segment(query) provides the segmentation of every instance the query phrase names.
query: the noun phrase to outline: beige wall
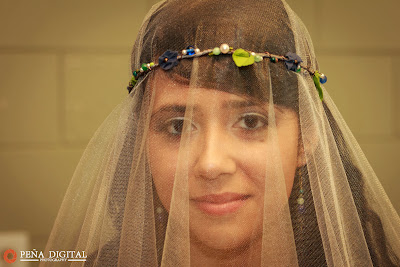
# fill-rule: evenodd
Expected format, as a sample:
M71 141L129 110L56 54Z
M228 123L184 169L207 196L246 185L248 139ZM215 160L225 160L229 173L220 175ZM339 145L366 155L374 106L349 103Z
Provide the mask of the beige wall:
M0 231L24 230L30 234L32 242L30 248L43 249L57 212L74 169L90 137L116 104L126 95L126 84L130 77L129 73L130 49L141 21L155 0L110 1L48 0L0 0L0 182L0 198L1 208ZM396 69L400 56L400 37L399 33L400 18L397 14L400 4L399 0L290 0L289 2L308 27L313 38L322 71L328 75L329 80L326 86L360 143L397 210L400 211L400 101L400 69Z

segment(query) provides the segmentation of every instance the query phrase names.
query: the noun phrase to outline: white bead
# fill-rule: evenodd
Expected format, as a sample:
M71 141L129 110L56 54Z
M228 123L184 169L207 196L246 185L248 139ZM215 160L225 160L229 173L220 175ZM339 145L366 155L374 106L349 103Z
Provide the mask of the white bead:
M186 55L187 53L187 51L186 50L182 50L182 55Z
M230 49L229 45L225 43L223 44L221 44L220 49L220 51L224 54L228 53Z
M251 52L251 55L254 56L257 54L255 52Z
M200 49L198 48L196 48L195 51L196 55L198 53L200 53Z

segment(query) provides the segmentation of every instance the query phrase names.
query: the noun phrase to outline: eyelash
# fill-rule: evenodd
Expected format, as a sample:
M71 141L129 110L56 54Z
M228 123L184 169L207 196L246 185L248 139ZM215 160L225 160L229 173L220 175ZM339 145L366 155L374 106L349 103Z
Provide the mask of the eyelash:
M265 116L258 113L246 113L241 116L239 120L235 125L238 124L242 123L240 122L246 123L245 120L248 119L254 120L252 121L247 121L247 123L253 123L255 119L256 125L253 127L248 127L248 125L242 125L238 127L241 128L247 131L255 131L263 129L268 125L268 120ZM259 124L262 123L261 125Z
M175 117L167 120L158 127L157 126L157 131L166 133L170 136L174 137L178 137L182 134L183 126L185 119L184 117ZM176 126L178 126L180 129L177 131L175 127ZM192 123L192 128L196 129L196 128ZM174 125L175 122L179 123L178 125Z
M234 124L233 128L240 128L248 132L256 131L264 129L268 124L268 120L265 116L258 113L247 113L240 116L238 121ZM157 127L159 132L164 132L173 137L178 137L182 134L182 130L185 119L184 117L175 117L169 119L159 127ZM245 125L246 123L246 118L254 121L247 121L247 123L252 123L256 122L256 125L253 127L249 127L249 125ZM192 125L192 129L197 129L193 124ZM178 126L178 131L176 127L176 126ZM173 124L178 123L180 124Z

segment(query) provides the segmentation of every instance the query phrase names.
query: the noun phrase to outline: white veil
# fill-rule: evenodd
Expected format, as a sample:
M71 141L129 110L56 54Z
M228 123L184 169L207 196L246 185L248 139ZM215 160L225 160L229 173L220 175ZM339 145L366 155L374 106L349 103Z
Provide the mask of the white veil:
M149 67L154 69L139 74L128 96L108 117L92 138L75 172L51 234L46 250L84 250L88 255L86 266L374 266L400 266L400 220L367 160L326 90L322 85L324 97L322 102L310 71L319 70L311 39L301 21L285 2L280 0L212 1L171 0L159 3L147 14L132 51L132 72ZM181 51L191 45L201 51L218 48L227 43L232 51L239 49L252 52L285 56L288 51L300 56L302 69L298 72L287 69L283 61L267 57L249 66L237 67L230 53L217 55L218 49L210 55L167 62L174 68L146 65L157 61L167 51Z

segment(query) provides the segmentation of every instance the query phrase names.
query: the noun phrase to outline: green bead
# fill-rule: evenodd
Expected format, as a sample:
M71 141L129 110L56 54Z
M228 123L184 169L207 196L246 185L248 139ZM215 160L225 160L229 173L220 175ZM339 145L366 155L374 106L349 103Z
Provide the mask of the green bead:
M137 71L134 71L133 73L133 77L134 75L136 78L137 74Z
M271 62L276 63L276 58L275 57L271 57L270 60Z
M261 62L263 59L263 57L259 55L255 55L255 62Z
M135 85L137 82L138 81L134 78L136 77L132 77L131 81L129 82L133 85L131 86L135 86Z
M304 192L303 189L300 189L299 192L302 193Z
M304 203L304 199L303 198L299 198L298 197L297 202L299 205L303 205Z
M147 71L148 70L147 65L148 64L143 63L141 66L141 68L144 70L142 71Z
M216 55L220 55L221 51L219 47L215 47L213 50L213 54Z
M301 66L299 64L296 70L296 71L298 74L301 70Z

